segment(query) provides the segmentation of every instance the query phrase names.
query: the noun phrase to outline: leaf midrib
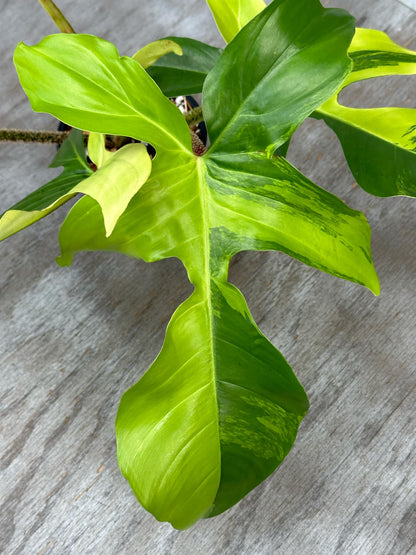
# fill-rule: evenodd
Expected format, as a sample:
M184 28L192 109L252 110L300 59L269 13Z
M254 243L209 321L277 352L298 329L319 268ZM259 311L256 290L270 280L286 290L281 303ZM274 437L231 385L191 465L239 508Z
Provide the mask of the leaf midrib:
M203 231L202 240L202 244L204 260L203 275L202 274L203 295L206 296L206 303L208 320L209 336L209 347L212 364L212 379L211 384L214 397L214 401L217 412L217 433L219 457L221 462L221 457L219 421L219 409L217 391L216 366L216 362L214 342L214 320L212 308L211 276L210 259L211 248L210 241L210 229L209 208L207 184L205 176L206 170L205 165L205 161L203 157L195 157L197 170L199 191L201 202L201 211Z

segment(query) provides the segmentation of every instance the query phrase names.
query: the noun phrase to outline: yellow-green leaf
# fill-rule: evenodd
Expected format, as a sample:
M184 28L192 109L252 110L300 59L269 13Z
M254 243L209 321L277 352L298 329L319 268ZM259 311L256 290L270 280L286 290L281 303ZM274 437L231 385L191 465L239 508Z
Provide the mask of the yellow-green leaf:
M175 55L182 56L183 52L179 44L169 39L161 39L148 44L135 53L132 57L141 64L144 69L145 69L152 65L160 58L169 53L174 53Z

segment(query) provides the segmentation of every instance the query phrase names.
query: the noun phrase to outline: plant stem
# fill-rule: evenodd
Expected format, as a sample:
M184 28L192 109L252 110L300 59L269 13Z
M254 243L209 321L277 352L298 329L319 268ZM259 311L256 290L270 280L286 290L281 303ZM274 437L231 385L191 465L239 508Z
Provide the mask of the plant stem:
M200 106L193 109L186 113L185 114L185 118L189 126L192 127L199 123L199 122L203 121L202 107Z
M57 26L61 32L66 33L75 33L73 28L59 9L52 0L39 0L39 1L46 11L50 16Z
M206 150L204 145L200 139L197 134L192 131L191 132L192 147L193 153L197 156L202 156Z
M66 139L70 131L35 131L31 130L9 129L0 129L0 141L26 142L39 143L55 143L60 144Z

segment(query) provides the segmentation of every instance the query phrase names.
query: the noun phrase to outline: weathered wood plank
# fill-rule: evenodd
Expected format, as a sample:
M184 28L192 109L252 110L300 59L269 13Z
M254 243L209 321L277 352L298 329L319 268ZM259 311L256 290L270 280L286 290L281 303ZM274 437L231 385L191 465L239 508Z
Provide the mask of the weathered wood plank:
M173 310L191 291L179 262L173 260L147 265L118 256L98 253L79 255L70 269L56 267L57 225L63 218L66 208L1 244L1 283L0 474L0 551L8 554L61 553L191 554L195 553L318 554L384 553L399 554L416 551L415 349L416 279L415 203L406 199L375 199L356 188L334 137L320 122L308 122L297 134L290 154L296 165L319 184L341 196L351 206L365 210L373 229L374 256L383 291L378 299L362 288L307 268L280 253L246 253L235 258L230 277L243 291L261 330L283 351L310 395L311 407L293 451L277 472L229 512L182 533L156 521L139 506L117 468L113 422L120 396L146 370L162 344L165 326ZM80 2L62 0L59 4L78 32L93 32L115 42L122 53L131 53L147 42L167 34L188 35L215 44L222 44L203 0L174 3L164 0L147 3L128 0L118 4L103 0L79 12ZM54 124L50 116L34 115L17 82L11 59L13 48L20 39L32 44L55 29L36 2L3 2L1 23L2 37L0 63L0 126L51 128ZM1 210L55 174L45 168L53 153L53 146L0 145ZM326 3L351 10L361 26L381 28L405 46L416 48L416 14L396 0L340 0ZM376 95L374 102L385 101L416 107L414 88L390 90L393 81L378 81L351 90L346 98L353 103L361 95Z
M416 0L400 0L402 4L403 4L414 11L416 11Z

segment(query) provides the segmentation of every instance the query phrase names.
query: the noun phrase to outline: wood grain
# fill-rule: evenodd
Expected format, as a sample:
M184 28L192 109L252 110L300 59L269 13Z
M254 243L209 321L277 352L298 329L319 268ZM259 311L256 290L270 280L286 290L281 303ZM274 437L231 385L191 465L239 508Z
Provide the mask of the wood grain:
M416 11L416 0L400 0L402 4L403 4L414 11Z
M181 533L157 521L139 506L117 467L114 428L116 410L121 394L139 378L160 349L166 325L176 306L191 292L180 262L171 260L149 265L119 256L100 253L78 255L70 269L60 269L53 260L58 253L57 228L67 207L2 243L1 249L0 500L0 552L8 555L85 553L124 554L392 554L416 553L416 417L415 278L416 272L415 203L408 199L375 199L355 187L335 137L321 122L308 121L297 133L289 155L293 162L317 183L339 195L351 206L364 210L373 228L373 254L383 290L378 298L362 288L308 268L280 253L243 253L232 262L231 278L243 291L260 328L286 356L308 392L312 407L300 430L295 447L277 472L230 511ZM82 3L62 0L58 4L78 32L91 32L113 41L125 55L150 41L168 34L191 36L218 46L222 44L204 1L171 2L167 0ZM32 44L55 29L36 1L26 2L1 2L0 126L54 129L55 123L50 116L33 114L15 76L11 53L19 40ZM57 173L45 168L55 152L51 146L1 144L0 149L1 211ZM416 48L416 14L397 0L340 0L323 3L351 10L361 26L380 28L409 48ZM416 107L414 78L377 80L346 90L346 102L386 103Z

